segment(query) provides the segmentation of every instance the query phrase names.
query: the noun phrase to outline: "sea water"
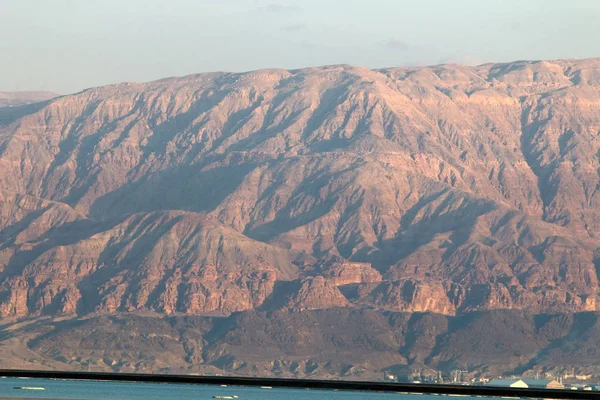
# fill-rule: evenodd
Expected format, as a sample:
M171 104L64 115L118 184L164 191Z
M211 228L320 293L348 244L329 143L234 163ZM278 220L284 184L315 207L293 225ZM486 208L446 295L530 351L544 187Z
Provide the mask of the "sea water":
M283 388L267 388L232 386L225 387L213 385L175 384L85 381L41 379L1 378L0 383L0 398L12 397L19 398L60 399L100 400L104 399L119 400L192 400L211 399L215 396L226 396L235 395L239 396L239 400L293 400L350 399L354 400L365 399L394 399L411 400L440 399L440 396L408 395L392 393L348 391L343 391ZM14 387L42 387L46 390L21 390Z
M184 384L168 384L123 382L87 381L5 378L0 380L0 397L7 397L57 399L64 399L99 400L103 399L144 400L178 400L211 399L215 396L226 396L235 395L239 396L239 400L283 400L356 399L382 398L423 399L421 395L401 395L390 393L378 393L347 391L293 389L283 388L262 388L252 387ZM14 389L16 387L44 387L43 391Z

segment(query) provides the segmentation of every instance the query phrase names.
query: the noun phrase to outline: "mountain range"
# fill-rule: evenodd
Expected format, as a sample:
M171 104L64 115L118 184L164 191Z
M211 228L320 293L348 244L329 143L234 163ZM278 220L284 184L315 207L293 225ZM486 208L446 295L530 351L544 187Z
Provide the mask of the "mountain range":
M48 100L59 96L58 94L50 92L36 91L14 92L0 92L0 107L19 106L39 102Z
M344 65L288 70L275 69L241 73L208 73L151 82L110 85L33 103L0 108L0 314L6 341L16 340L12 332L20 332L22 351L6 358L18 363L132 370L175 368L180 362L243 373L336 376L374 374L386 368L473 368L499 372L532 369L562 348L561 366L580 365L585 357L570 357L565 349L595 329L600 265L600 59L525 61L469 67L458 65L373 69ZM84 330L117 329L120 324L146 324L148 317L184 350L173 350L172 359L148 364L140 354L117 357L108 332L91 347L106 344L107 363L96 351L82 352ZM511 335L492 335L493 343L467 341L457 332L487 318L512 331ZM505 350L478 361L468 355L484 343ZM346 324L355 319L347 340L327 323ZM279 331L307 326L316 332L300 337ZM482 321L471 335L487 335ZM315 352L331 355L331 364L315 356ZM429 325L416 332L413 324L423 320ZM263 346L259 355L242 349ZM581 319L587 328L573 331ZM137 327L153 338L161 335ZM366 354L380 362L365 362Z

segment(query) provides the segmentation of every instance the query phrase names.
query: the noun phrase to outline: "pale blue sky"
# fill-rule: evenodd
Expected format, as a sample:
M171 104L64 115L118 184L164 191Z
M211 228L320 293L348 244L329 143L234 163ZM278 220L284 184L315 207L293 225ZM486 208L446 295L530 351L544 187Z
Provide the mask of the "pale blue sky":
M290 68L329 64L347 63L369 67L432 64L454 61L470 63L524 59L584 58L600 56L600 0L254 0L0 0L0 91L45 90L67 93L94 86L124 81L147 81L169 76L211 71L242 71L273 67Z

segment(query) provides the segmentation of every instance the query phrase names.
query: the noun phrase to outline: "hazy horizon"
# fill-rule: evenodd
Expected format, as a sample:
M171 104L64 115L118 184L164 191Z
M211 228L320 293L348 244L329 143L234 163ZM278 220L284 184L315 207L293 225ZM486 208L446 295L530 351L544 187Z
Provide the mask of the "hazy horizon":
M0 0L0 35L9 39L0 44L0 50L8 62L0 64L0 91L49 91L65 94L96 86L126 81L146 82L167 77L217 71L241 72L267 68L295 69L304 67L337 64L350 64L374 68L427 65L455 62L469 65L529 59L591 58L600 56L600 44L590 38L600 36L600 2L593 0L577 0L567 4L556 0L530 0L525 4L517 0L499 1L458 0L454 2L427 0L415 4L400 0L373 0L367 10L359 0L340 1L332 0L223 0L175 0L168 3L160 0L114 0L77 2L68 0L56 0L40 3L33 0Z

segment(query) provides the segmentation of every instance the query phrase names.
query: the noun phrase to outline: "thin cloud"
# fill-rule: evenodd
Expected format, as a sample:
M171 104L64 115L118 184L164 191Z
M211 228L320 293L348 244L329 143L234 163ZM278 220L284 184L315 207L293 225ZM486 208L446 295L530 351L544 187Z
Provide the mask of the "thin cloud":
M307 40L303 40L300 44L300 47L304 49L314 49L318 46L316 44L312 42Z
M291 32L306 30L307 28L307 26L305 24L299 23L298 24L294 24L281 27L280 30L284 31Z
M404 41L395 39L393 39L388 41L385 45L386 48L393 50L406 51L411 49L410 45Z
M274 3L270 3L265 6L259 7L258 10L260 11L274 13L281 13L285 12L296 11L300 9L299 7L280 4Z
M516 32L521 31L523 28L521 22L517 21L513 21L509 23L505 26L510 30Z

